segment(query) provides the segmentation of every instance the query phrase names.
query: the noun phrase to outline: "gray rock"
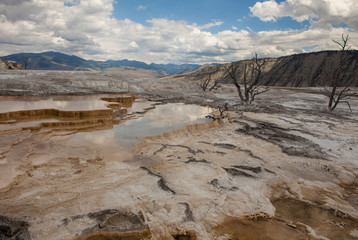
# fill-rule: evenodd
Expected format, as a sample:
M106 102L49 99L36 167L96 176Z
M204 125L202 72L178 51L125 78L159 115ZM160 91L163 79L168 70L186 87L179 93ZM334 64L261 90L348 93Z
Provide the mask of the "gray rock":
M31 237L28 230L29 224L25 221L20 221L4 216L0 216L0 240L31 240Z

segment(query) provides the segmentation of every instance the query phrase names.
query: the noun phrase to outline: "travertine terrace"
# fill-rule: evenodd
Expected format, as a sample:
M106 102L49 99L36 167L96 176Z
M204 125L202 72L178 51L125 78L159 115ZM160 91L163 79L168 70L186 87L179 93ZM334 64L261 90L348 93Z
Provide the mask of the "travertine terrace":
M0 180L0 223L4 228L9 240L17 236L21 239L209 239L358 239L358 233L358 147L358 98L351 99L352 114L344 103L333 113L325 112L326 100L319 89L272 88L267 92L259 96L251 107L240 106L234 86L224 85L215 92L203 93L196 83L148 78L141 76L122 77L114 70L104 72L81 72L3 71L0 75L3 95L22 95L81 94L106 93L105 99L110 107L97 106L89 110L67 112L46 108L19 114L6 112L1 115L0 150L1 175ZM227 102L228 109L222 118L214 111L211 115L217 120L199 124L189 125L184 128L144 138L132 147L130 151L107 140L105 148L96 145L111 137L96 134L98 130L111 129L114 124L126 123L132 116L126 112L120 111L127 101L133 101L132 96L152 100L154 104L143 108L139 115L148 114L160 104L171 102L194 104L216 108L223 107ZM43 121L47 115L52 115L52 121Z

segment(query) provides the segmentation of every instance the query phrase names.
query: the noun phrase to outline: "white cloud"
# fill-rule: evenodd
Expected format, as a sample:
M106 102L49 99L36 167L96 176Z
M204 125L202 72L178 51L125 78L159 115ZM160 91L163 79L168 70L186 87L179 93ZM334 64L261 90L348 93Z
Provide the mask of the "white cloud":
M275 21L279 18L284 17L290 17L298 22L302 22L306 20L309 20L313 26L317 27L332 28L332 25L338 25L344 23L346 24L354 30L358 30L358 0L287 0L278 4L275 0L268 0L270 1L258 2L252 7L250 9L253 15L260 18L263 21Z
M218 21L214 20L213 22L206 24L200 27L202 29L209 29L209 28L222 25L223 23L222 21Z
M146 10L147 6L139 5L137 8L138 11L142 10Z
M331 39L339 39L342 33L349 33L353 43L358 37L357 31L349 31L357 29L358 9L354 1L340 0L341 5L329 0L288 0L280 4L270 1L255 4L251 9L253 14L263 20L275 20L283 16L289 16L299 21L306 19L311 21L310 27L300 30L255 32L251 30L239 30L233 26L231 30L212 33L207 29L211 27L222 25L222 22L214 20L201 26L183 21L177 21L166 19L149 19L146 24L140 24L129 19L117 20L112 15L114 0L88 0L84 1L72 0L67 0L65 5L64 0L0 0L0 56L18 52L40 52L52 50L96 60L115 59L134 59L148 62L165 63L197 62L197 63L234 61L252 57L255 51L261 56L275 57L294 53L303 52L307 49L314 51L337 48ZM350 27L346 28L331 26L343 22ZM342 20L336 21L337 16ZM324 4L325 8L318 8Z

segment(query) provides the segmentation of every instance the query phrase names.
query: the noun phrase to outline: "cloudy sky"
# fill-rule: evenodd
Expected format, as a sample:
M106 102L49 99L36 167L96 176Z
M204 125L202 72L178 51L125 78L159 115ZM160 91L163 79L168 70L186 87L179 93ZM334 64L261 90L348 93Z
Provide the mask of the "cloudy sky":
M0 56L21 52L33 52L56 51L95 60L120 59L140 60L149 63L193 63L228 62L251 58L256 51L260 57L274 57L298 53L331 49L338 49L331 39L340 39L342 33L350 35L352 48L358 49L358 0L264 0L260 1L246 0L0 0Z

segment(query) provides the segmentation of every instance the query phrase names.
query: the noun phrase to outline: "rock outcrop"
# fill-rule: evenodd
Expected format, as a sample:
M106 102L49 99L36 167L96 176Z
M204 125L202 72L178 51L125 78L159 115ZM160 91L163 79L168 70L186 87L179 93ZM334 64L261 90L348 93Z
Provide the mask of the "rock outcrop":
M12 239L21 240L31 240L31 238L28 229L29 225L27 222L23 221L14 220L14 219L4 216L0 216L0 239L5 240L14 240Z
M14 61L10 61L5 59L1 59L0 57L0 70L6 70L10 69L11 70L22 69L22 68L21 64Z

